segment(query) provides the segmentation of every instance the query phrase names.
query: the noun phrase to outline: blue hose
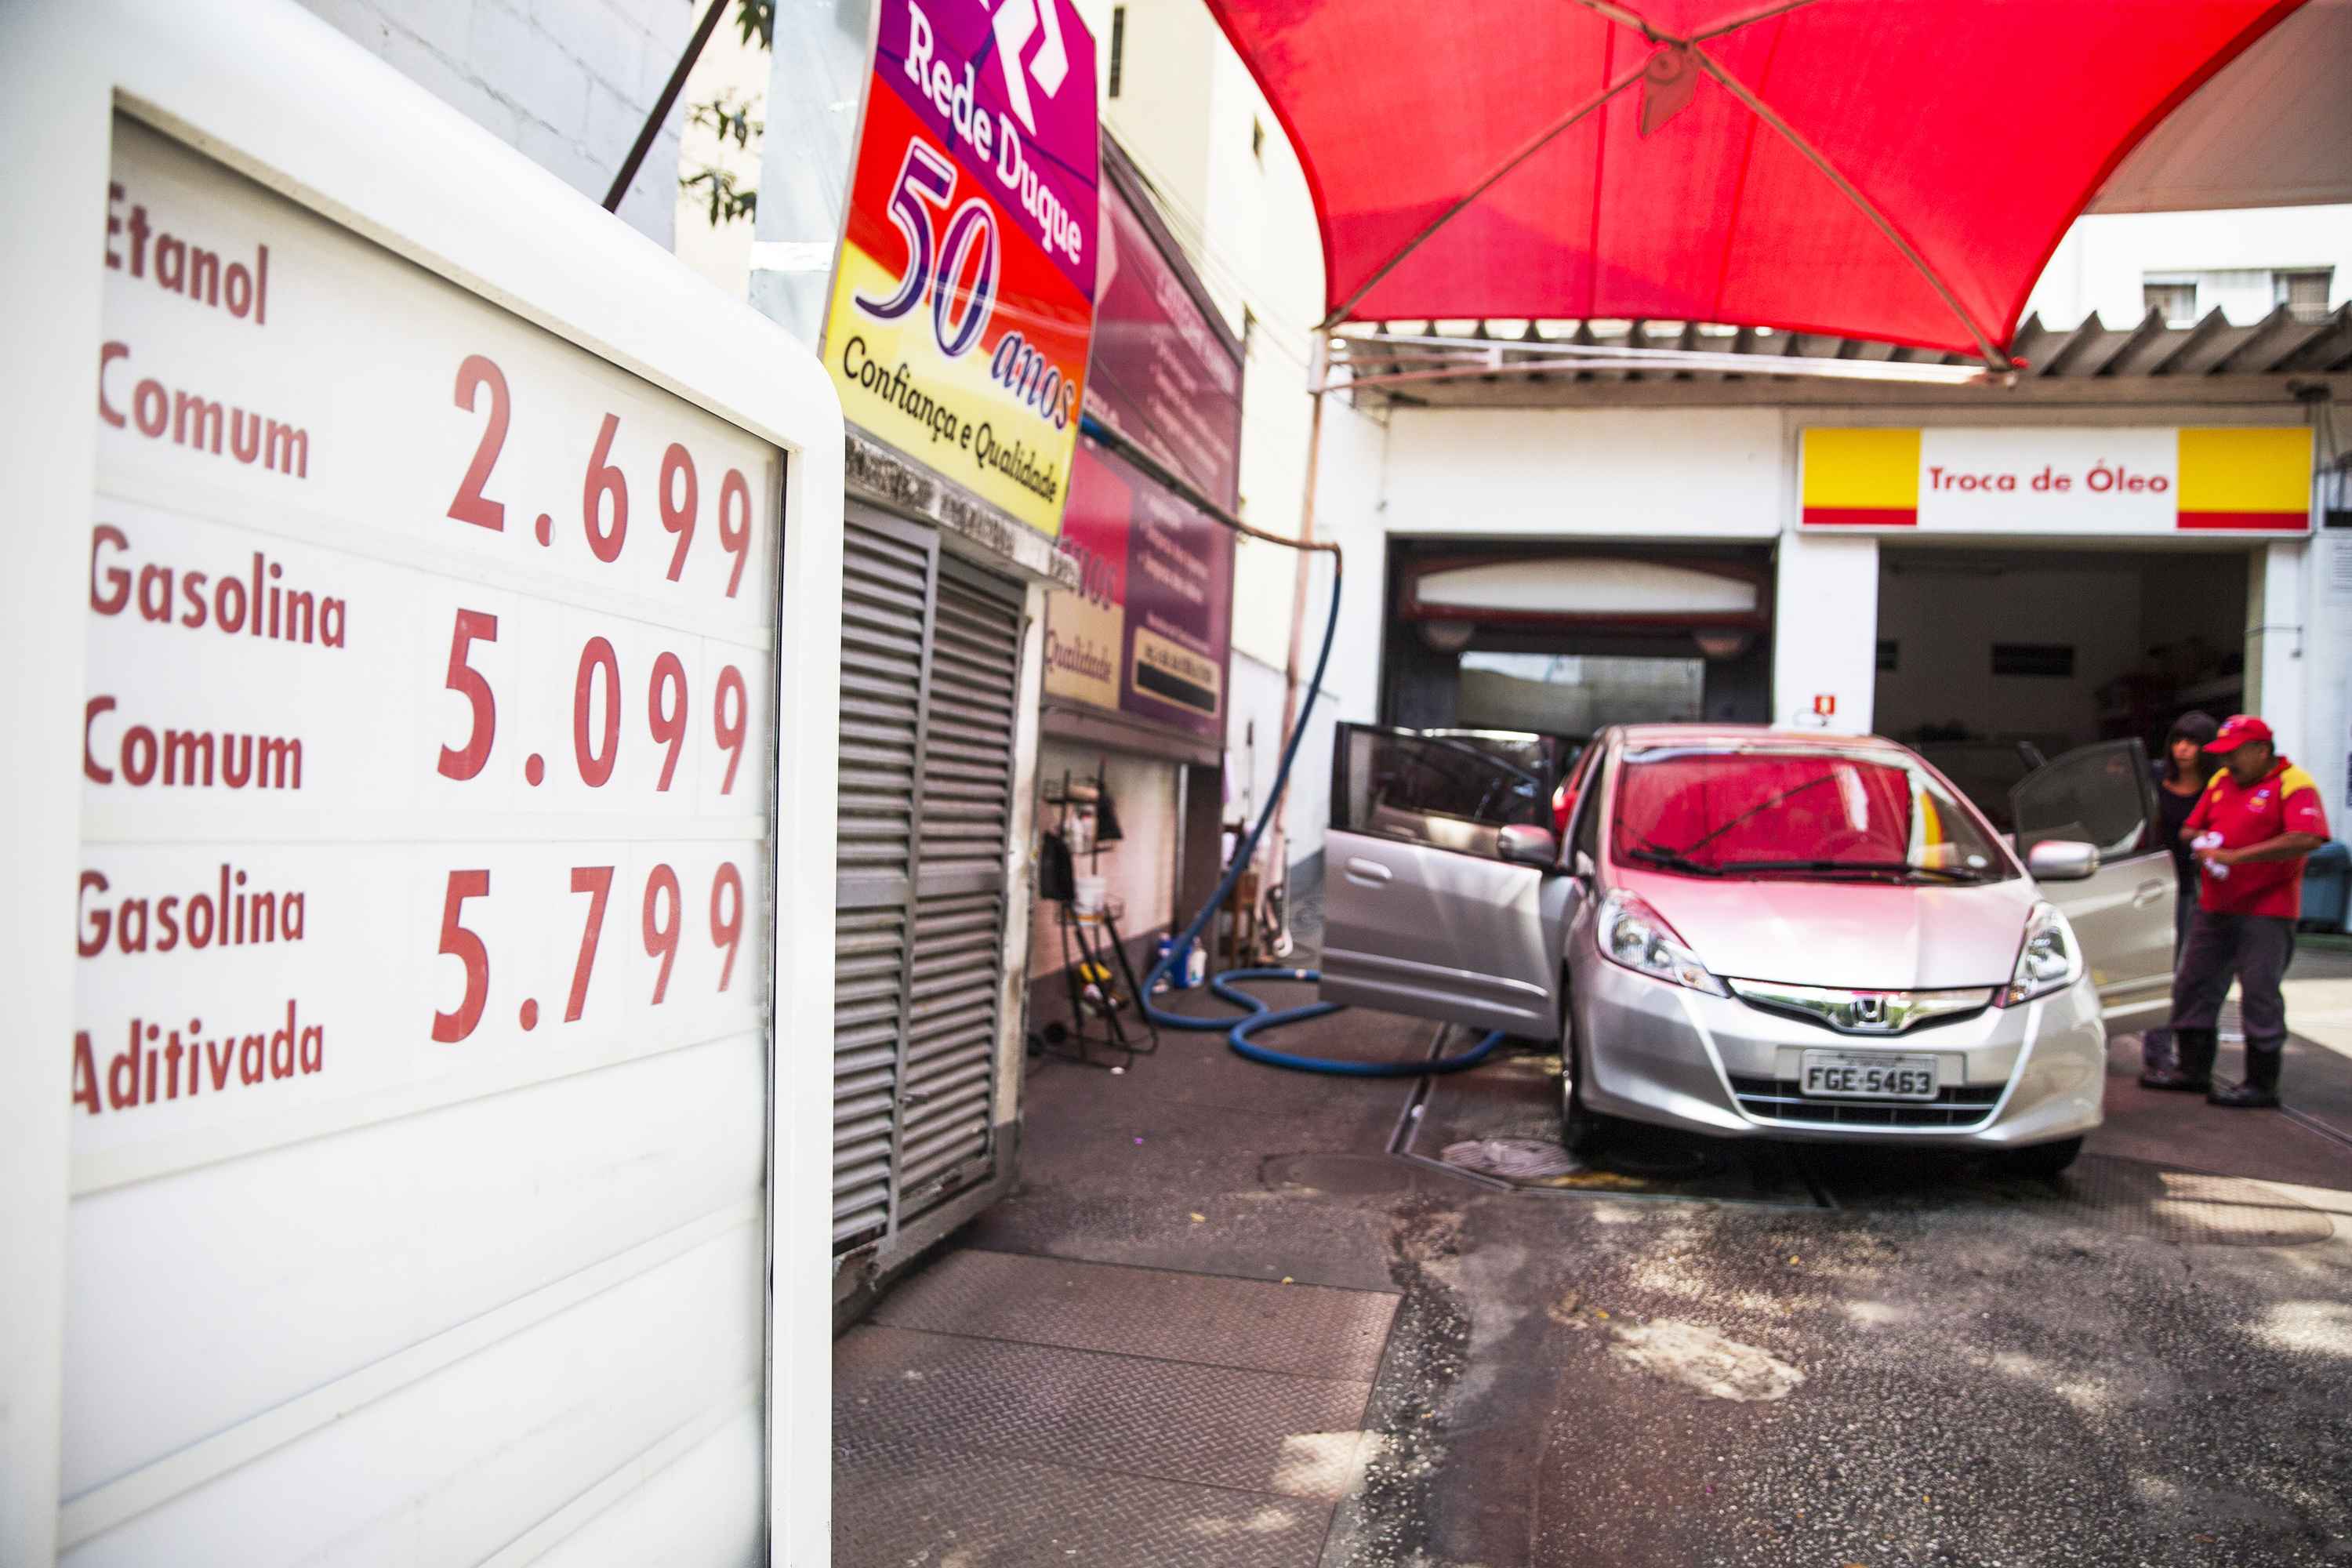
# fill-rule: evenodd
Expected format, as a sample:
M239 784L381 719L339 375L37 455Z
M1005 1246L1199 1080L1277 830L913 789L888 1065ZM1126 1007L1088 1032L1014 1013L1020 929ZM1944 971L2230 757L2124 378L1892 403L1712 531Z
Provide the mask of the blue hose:
M1153 1004L1151 992L1174 962L1213 921L1247 865L1280 804L1335 642L1341 592L1341 564L1335 554L1330 612L1310 685L1286 745L1265 808L1233 856L1228 870L1208 901L1146 976L1139 1002L1145 1015L1158 1026L1181 1030L1226 1032L1230 1047L1245 1058L1269 1066L1331 1075L1369 1078L1403 1078L1463 1070L1485 1060L1504 1042L1504 1031L1492 1031L1477 1045L1455 1056L1400 1063L1382 1063L1315 1058L1275 1050L1248 1038L1255 1032L1337 1012L1343 1005L1323 1001L1278 1011L1253 994L1232 988L1230 982L1265 978L1313 984L1320 980L1318 970L1261 967L1232 971L1212 978L1208 987L1220 998L1247 1010L1241 1017L1199 1017L1168 1012Z

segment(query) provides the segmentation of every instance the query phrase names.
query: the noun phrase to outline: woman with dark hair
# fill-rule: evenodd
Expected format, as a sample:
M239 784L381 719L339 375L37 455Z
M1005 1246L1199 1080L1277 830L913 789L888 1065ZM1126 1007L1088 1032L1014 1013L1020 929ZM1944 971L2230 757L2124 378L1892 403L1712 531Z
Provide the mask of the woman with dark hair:
M2180 832L2220 765L2201 749L2218 734L2219 723L2205 712L2191 710L2178 717L2167 736L2163 754L2153 763L2160 821L2158 831L2175 860L2178 887L2176 897L2176 964L2199 899L2199 875L2192 854ZM2143 1036L2143 1086L2158 1074L2169 1077L2175 1069L2174 1037L2170 1027L2147 1029Z

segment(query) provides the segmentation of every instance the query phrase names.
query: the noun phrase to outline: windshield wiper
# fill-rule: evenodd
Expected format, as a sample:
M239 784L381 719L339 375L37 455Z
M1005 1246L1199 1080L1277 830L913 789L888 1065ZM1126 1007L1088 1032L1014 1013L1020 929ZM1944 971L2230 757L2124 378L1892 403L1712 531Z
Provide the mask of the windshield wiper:
M1832 782L1838 776L1833 773L1827 773L1776 794L1710 831L1687 847L1692 850L1701 847L1763 812L1822 784Z
M1719 878L1725 874L1725 868L1694 860L1682 853L1643 847L1635 847L1625 851L1629 857L1647 863L1696 875Z
M1979 873L1900 862L1863 862L1818 858L1814 859L1754 860L1724 863L1725 871L1769 870L1917 875L1971 884L1984 880Z

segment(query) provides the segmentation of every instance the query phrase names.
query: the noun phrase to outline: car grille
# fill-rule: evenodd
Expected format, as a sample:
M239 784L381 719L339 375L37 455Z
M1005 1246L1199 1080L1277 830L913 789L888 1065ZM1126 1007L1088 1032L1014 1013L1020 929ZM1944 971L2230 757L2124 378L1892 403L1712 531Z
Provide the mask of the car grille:
M1802 1097L1799 1080L1733 1076L1729 1079L1740 1108L1752 1117L1763 1121L1818 1126L1892 1126L1929 1128L1974 1126L1989 1117L2004 1090L2001 1085L1947 1086L1934 1100L1818 1100Z

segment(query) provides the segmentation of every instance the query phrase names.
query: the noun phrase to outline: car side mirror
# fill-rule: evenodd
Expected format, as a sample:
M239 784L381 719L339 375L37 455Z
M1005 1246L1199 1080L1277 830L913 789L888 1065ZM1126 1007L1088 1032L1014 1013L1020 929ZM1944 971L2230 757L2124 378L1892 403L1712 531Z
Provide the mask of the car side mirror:
M1516 824L1503 826L1498 830L1496 851L1496 858L1507 863L1532 865L1549 868L1556 864L1559 852L1558 840L1549 830L1532 825Z
M2026 858L2027 871L2037 881L2080 880L2090 877L2098 869L2099 857L2096 847L2087 842L2066 840L2047 840L2032 846Z

